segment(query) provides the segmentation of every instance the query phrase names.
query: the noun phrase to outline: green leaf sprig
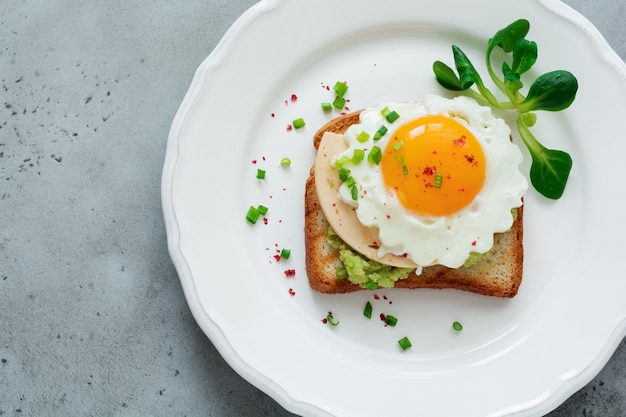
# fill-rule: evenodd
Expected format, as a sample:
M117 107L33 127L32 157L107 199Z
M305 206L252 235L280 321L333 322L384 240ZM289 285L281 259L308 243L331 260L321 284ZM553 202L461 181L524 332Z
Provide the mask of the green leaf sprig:
M441 61L434 62L433 70L437 80L443 87L455 91L463 91L482 105L486 105L501 109L518 110L516 124L520 135L531 155L530 181L534 188L541 194L550 199L559 199L563 194L572 166L572 160L569 154L563 151L550 149L543 146L529 130L536 122L535 110L558 111L568 108L574 101L578 87L578 82L574 75L564 70L552 71L539 76L529 88L525 97L521 92L523 85L521 75L529 71L537 60L537 44L525 38L530 28L530 23L523 18L500 30L489 40L486 55L486 64L490 78L502 93L507 97L508 101L500 102L486 86L472 63L462 50L456 45L452 45L453 56L457 72ZM500 78L493 68L491 56L496 46L511 54L510 63L503 59Z

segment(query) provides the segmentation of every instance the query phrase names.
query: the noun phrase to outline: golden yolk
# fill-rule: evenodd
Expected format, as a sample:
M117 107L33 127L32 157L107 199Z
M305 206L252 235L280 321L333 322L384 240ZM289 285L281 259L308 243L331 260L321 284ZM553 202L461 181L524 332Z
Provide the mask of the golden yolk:
M395 191L402 205L411 211L420 215L441 216L451 214L469 205L483 186L485 178L485 158L481 145L470 131L454 119L443 116L427 116L407 122L398 129L385 149L381 163L385 184Z

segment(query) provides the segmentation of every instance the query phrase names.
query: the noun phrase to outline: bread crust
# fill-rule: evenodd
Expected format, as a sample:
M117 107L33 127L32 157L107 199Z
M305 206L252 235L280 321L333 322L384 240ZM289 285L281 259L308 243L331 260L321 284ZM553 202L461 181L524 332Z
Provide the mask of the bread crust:
M406 279L397 281L394 287L412 289L423 288L446 289L456 289L496 297L511 298L515 296L522 282L524 253L523 244L523 205L517 209L517 216L511 228L507 232L495 234L493 247L490 256L469 267L449 268L439 265L424 267L421 274L417 276L413 271ZM309 283L312 289L319 292L332 294L345 293L362 290L361 286L351 283L346 279L340 280L336 278L335 270L343 265L339 258L339 251L330 245L327 238L329 226L320 205L315 184L315 168L313 165L305 187L305 228L306 266ZM313 139L314 146L317 150L324 132L343 133L351 125L359 122L359 112L354 112L332 120L317 131Z

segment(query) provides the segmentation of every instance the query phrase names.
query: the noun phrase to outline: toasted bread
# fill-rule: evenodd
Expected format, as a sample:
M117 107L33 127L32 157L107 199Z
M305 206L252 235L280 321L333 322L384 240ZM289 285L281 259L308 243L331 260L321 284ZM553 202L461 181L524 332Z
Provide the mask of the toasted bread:
M516 295L522 280L523 268L523 205L517 209L517 215L512 227L507 232L494 234L494 243L489 256L471 266L454 269L439 265L424 267L420 276L412 272L408 278L396 282L395 288L416 288L457 289L489 296L511 298ZM337 279L335 270L342 266L338 250L331 246L328 240L328 224L320 205L315 184L315 167L312 167L305 189L305 225L306 269L311 288L321 293L346 293L364 289L346 279ZM354 112L331 120L316 133L313 140L316 150L325 132L342 133L351 125L359 122L359 112Z

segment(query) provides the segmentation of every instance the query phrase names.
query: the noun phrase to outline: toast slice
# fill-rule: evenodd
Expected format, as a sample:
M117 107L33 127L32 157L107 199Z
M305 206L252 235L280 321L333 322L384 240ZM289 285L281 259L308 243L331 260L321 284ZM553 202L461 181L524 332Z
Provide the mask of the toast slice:
M522 280L524 251L523 246L523 205L517 209L517 217L508 232L494 234L494 243L490 255L472 266L453 269L439 265L424 267L420 276L412 272L407 279L396 281L395 288L412 288L457 289L495 297L511 298L516 295ZM315 185L315 169L313 166L305 187L305 225L306 269L311 288L321 293L346 293L364 289L346 279L340 280L336 278L336 269L342 266L339 256L339 251L331 246L327 238L329 225L320 206ZM351 125L359 122L359 111L333 119L321 128L314 136L314 145L317 150L324 132L343 133Z

